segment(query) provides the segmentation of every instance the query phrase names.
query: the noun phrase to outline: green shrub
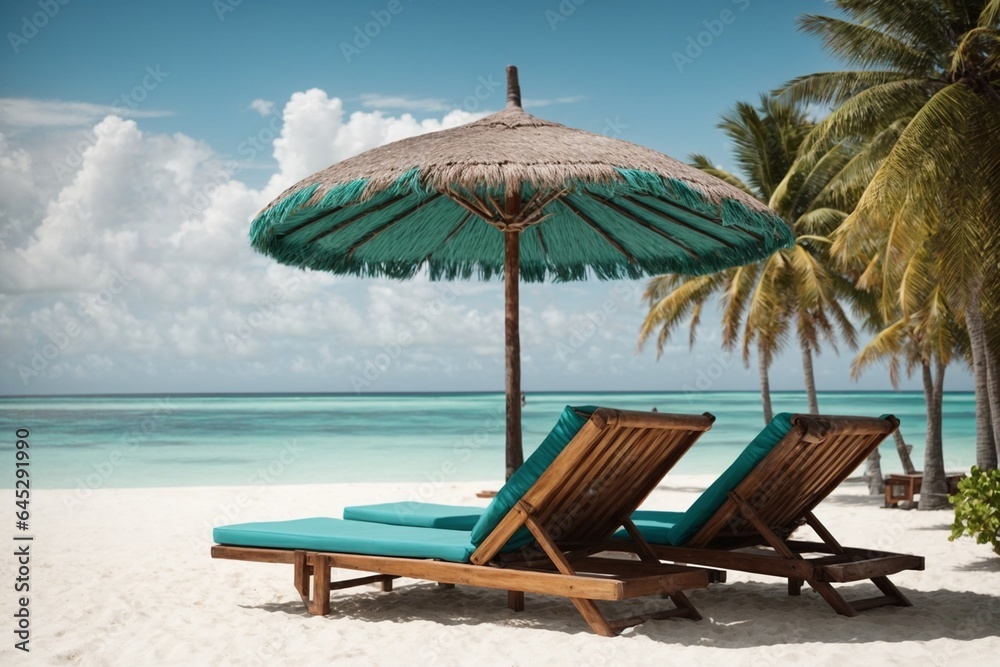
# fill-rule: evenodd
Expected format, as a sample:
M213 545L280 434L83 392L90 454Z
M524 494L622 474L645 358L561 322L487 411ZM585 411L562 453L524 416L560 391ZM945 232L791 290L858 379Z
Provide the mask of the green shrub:
M981 471L977 466L973 466L969 476L959 481L957 494L949 496L949 501L954 505L955 517L949 541L966 534L975 538L978 544L991 544L995 553L1000 554L1000 470Z

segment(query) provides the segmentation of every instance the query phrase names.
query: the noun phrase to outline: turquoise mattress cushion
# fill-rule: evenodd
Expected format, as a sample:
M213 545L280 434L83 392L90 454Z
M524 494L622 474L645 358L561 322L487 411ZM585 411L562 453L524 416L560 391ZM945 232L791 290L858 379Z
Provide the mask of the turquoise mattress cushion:
M447 505L404 501L404 502L356 506L345 508L343 518L356 521L367 521L386 524L444 528L469 531L482 514L483 508L457 505ZM638 510L630 517L645 537L652 543L667 544L666 534L682 516L683 512L675 512L651 510ZM615 538L628 538L627 532L623 528L615 534Z
M471 531L483 513L483 508L455 505L449 505L408 501L345 507L343 514L344 519L398 525Z
M728 494L736 488L753 468L758 465L771 450L792 428L791 413L780 413L773 418L736 459L698 498L667 532L665 541L658 542L676 546L683 545L695 535L698 531L719 509L728 498Z
M539 446L499 491L472 529L471 534L472 542L478 546L488 536L580 430L597 408L592 406L576 407L566 406L557 423ZM531 543L534 539L526 527L522 526L508 541L503 550L513 550Z
M630 516L633 522L646 540L653 544L669 544L667 535L673 527L683 516L682 512L647 510L637 510ZM628 532L623 528L614 534L614 538L629 538Z
M221 545L307 550L387 556L437 559L455 562L468 562L475 549L466 531L393 525L320 517L282 521L245 523L218 527L213 530L213 539Z

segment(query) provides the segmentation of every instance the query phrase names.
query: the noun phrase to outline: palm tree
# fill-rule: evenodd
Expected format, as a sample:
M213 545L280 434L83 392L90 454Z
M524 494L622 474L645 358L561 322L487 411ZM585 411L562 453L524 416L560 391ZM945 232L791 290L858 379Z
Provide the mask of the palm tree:
M898 387L899 367L903 361L908 377L919 366L922 375L927 413L927 429L920 510L949 508L942 438L942 406L945 369L956 354L961 355L967 344L965 332L949 306L947 293L937 278L933 261L927 253L915 258L913 266L907 268L900 299L907 304L911 314L898 319L882 329L858 355L852 365L852 377L857 379L866 367L880 360L888 360L891 382ZM878 288L878 282L869 275L862 277L859 282Z
M645 296L651 307L640 331L640 348L656 331L658 353L681 324L691 318L691 344L706 303L716 295L721 296L724 348L732 350L742 334L743 359L746 364L753 349L758 355L765 419L771 418L768 372L771 362L794 333L800 347L810 412L819 412L812 361L824 341L836 350L837 333L841 333L852 348L856 345L856 331L841 303L857 292L851 282L831 268L826 237L847 217L845 212L828 204L834 195L830 185L855 154L857 145L846 141L829 146L824 153L813 152L808 159L797 159L803 141L813 127L801 105L762 95L758 108L742 101L723 116L719 126L734 144L734 154L742 177L716 166L704 155L691 156L694 165L750 193L776 210L796 233L797 244L757 263L702 277L667 275L650 280Z
M743 323L743 315L749 301L759 303L749 291L756 288L760 264L753 264L741 267L734 267L711 275L694 277L672 274L654 277L649 281L644 297L650 304L650 311L642 326L639 343L640 349L658 327L657 356L659 357L670 337L684 322L690 320L689 344L693 346L696 331L706 304L718 293L722 306L722 341L724 349L731 352L739 341ZM777 329L785 324L783 319L775 318L769 321L776 325L771 331L758 333L757 344L763 411L765 424L773 418L768 372L773 356L781 347L783 340ZM749 338L743 353L744 362L749 363Z
M987 312L1000 296L1000 283L989 276L1000 260L1000 243L995 232L1000 222L1000 0L835 0L834 4L848 19L806 14L798 20L802 30L820 36L828 49L856 69L813 74L789 81L782 90L790 100L834 105L832 113L817 126L805 144L821 151L831 141L885 139L886 135L897 134L884 158L868 161L874 175L851 216L851 234L839 235L832 251L841 256L863 256L880 265L882 309L885 315L899 309L905 322L913 314L899 299L899 288L913 259L925 254L934 264L949 304L968 329L977 393L977 462L983 469L996 467L1000 440L1000 321Z

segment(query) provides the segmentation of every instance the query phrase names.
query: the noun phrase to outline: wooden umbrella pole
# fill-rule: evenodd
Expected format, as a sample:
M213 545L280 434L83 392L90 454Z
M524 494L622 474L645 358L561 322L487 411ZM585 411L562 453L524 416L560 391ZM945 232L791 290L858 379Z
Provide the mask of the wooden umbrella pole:
M523 463L521 420L521 389L519 322L519 231L505 231L505 314L506 390L506 478L508 479Z
M507 108L521 108L521 96L517 70L516 66L511 65L506 67L507 79Z
M523 462L521 411L521 383L519 321L519 240L520 232L517 227L504 229L505 322L505 339L506 373L505 379L506 401L506 479L510 478ZM507 66L507 107L521 107L520 92L516 66ZM506 221L510 223L520 215L521 204L519 191L509 189L505 194L504 212Z
M519 326L519 241L520 231L504 231L505 253L504 262L505 298L506 408L506 476L507 480L523 464L521 409L521 380ZM518 197L507 197L507 208L513 203L519 205Z

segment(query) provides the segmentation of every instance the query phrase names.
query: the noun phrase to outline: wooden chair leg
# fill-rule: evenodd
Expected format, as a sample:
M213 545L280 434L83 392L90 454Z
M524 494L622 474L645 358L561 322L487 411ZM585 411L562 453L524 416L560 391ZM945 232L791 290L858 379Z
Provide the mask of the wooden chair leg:
M670 598L677 607L680 613L671 615L679 615L692 620L702 620L702 616L694 606L685 593L679 591L669 595Z
M801 589L803 584L803 580L796 578L788 578L788 596L797 596L801 595Z
M886 605L905 606L912 606L912 604L900 590L885 576L878 576L870 579L879 589L884 596L848 601L839 594L830 583L811 580L807 580L810 586L839 614L851 617L855 616L862 611ZM796 590L800 590L803 580L789 578L789 593L792 594L793 582L797 584Z
M331 605L330 601L331 583L330 579L331 571L331 566L328 556L313 554L313 585L312 600L307 609L311 614L324 616L330 613Z
M612 637L617 634L608 622L593 600L581 598L570 598L591 629L598 635L608 637Z
M524 591L514 591L508 590L508 608L516 612L520 612L524 610Z
M838 614L850 617L856 616L858 614L857 610L838 593L835 591L832 585L826 582L821 582L813 580L808 580L809 585L826 600L826 601Z
M294 585L307 609L309 605L309 588L311 573L311 569L306 563L306 552L297 550L294 554Z
M380 580L381 588L381 592L391 592L393 589L393 578L388 576Z
M642 623L648 620L658 620L677 617L687 618L693 620L701 620L702 616L683 592L670 593L669 596L676 606L675 608L613 620L607 619L593 600L581 598L570 598L592 630L599 635L608 637L615 636L625 629Z
M885 576L878 576L870 579L882 592L887 597L894 601L891 603L900 606L912 606L912 604L900 590Z

